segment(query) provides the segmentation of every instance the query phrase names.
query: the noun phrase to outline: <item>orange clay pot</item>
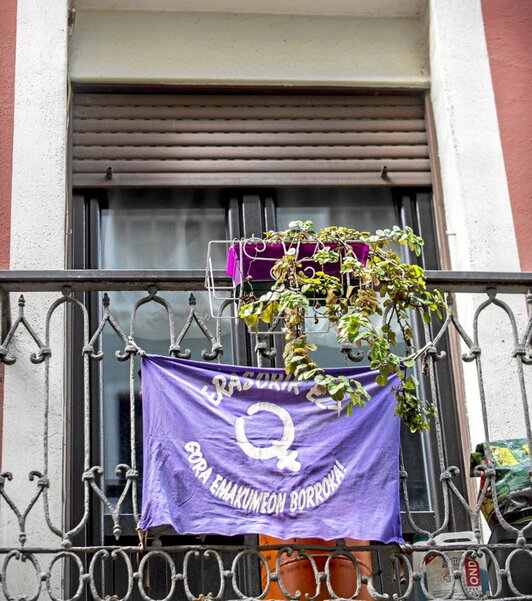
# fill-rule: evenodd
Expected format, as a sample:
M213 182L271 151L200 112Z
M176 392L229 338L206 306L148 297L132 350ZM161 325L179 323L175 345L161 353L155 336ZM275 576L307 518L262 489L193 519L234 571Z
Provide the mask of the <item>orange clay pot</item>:
M280 559L280 576L287 591L293 596L299 589L302 600L306 594L313 596L316 591L316 584L312 565L304 556L300 558L296 551L289 557L285 552ZM340 597L349 598L355 593L357 587L356 568L348 557L338 556L332 559L329 566L331 584L336 595ZM335 541L326 541L315 538L293 538L285 540L263 535L259 535L259 545L326 545L335 546ZM372 569L371 552L364 551L359 553L353 553L359 564L361 576L370 575ZM311 555L316 564L318 571L324 572L328 553L322 550L308 550L307 554ZM271 582L269 592L264 599L286 599L277 582ZM277 550L263 552L271 572L275 572ZM360 592L357 598L367 601L373 601L366 585L362 584ZM330 598L325 580L321 584L321 591L317 601ZM368 545L368 541L353 539L345 539L346 546ZM267 580L266 570L262 567L261 572L262 587L264 591Z

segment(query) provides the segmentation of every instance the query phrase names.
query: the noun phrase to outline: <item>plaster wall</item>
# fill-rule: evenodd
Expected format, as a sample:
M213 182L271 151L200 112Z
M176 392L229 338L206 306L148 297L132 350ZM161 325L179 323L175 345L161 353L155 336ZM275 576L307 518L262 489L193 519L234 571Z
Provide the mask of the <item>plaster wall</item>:
M126 82L200 84L241 84L396 86L426 87L429 79L425 30L416 18L379 19L373 18L212 13L142 12L79 10L71 41L70 56L70 76L73 81L92 82Z
M65 234L67 121L67 0L25 0L18 3L16 51L13 160L10 260L10 269L62 269L65 265L64 241ZM13 480L5 483L5 489L22 513L38 489L36 478L28 479L31 469L46 473L46 463L43 452L44 416L46 412L45 381L45 364L35 365L30 362L30 354L37 352L37 345L21 327L15 338L16 363L5 369L3 470L12 472ZM48 342L53 352L50 374L49 421L50 469L47 474L50 479L49 495L53 522L59 526L61 521L63 434L63 349L64 335L62 318L58 315L52 320ZM58 544L58 538L50 533L43 516L43 500L41 496L29 514L26 526L28 545ZM42 341L46 340L45 324L46 310L52 298L48 294L27 293L25 313ZM0 517L0 546L18 545L18 525L14 513L3 502ZM33 568L27 565L19 574L21 579L29 578ZM10 302L15 314L19 295L11 295ZM17 594L16 578L10 580L11 592Z
M529 107L532 94L532 3L528 0L515 0L508 2L501 0L482 0L482 8L496 105L512 208L522 271L532 271L532 180L523 172L523 162L532 154L532 112Z
M431 93L438 140L448 240L451 256L451 268L460 271L520 271L520 265L489 65L480 0L432 0L430 4L430 43ZM492 307L482 313L479 322L479 340L482 347L483 365L498 365L496 370L483 370L489 419L489 432L492 439L511 438L524 434L524 419L515 362L511 357L514 343L510 324L503 310ZM481 420L480 397L474 364L464 365L465 388L472 446L487 437ZM475 304L486 299L464 294L458 301L459 318L471 333ZM526 309L522 299L505 298L521 317L520 323L525 324Z

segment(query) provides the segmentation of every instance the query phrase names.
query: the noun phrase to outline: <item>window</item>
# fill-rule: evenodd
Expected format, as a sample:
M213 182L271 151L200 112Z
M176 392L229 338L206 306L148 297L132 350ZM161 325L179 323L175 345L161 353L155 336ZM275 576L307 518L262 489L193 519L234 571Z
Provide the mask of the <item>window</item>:
M319 227L335 224L351 224L361 229L373 230L395 224L411 225L427 242L423 266L438 268L430 189L430 170L422 105L418 97L366 95L358 96L230 96L106 95L79 95L74 108L74 128L75 238L74 267L106 269L177 269L192 277L203 272L208 240L248 236L272 229L285 229L291 219L310 219ZM93 373L93 435L98 453L91 464L104 466L104 491L110 500L117 500L124 483L114 466L126 462L129 454L129 417L128 364L108 360ZM403 450L411 507L419 516L419 523L433 521L441 502L432 483L433 474L439 474L433 455L433 434L422 437L403 434ZM143 307L135 334L136 343L152 353L168 354L168 321L163 308L152 303ZM255 358L244 328L225 321L221 334L224 349L223 362L250 364ZM127 332L131 307L144 293L116 292L110 295L111 308L123 329ZM443 417L450 464L460 465L455 407L451 402ZM112 521L96 509L87 539L92 543L112 541ZM163 294L174 310L178 331L189 312L189 292ZM319 339L323 364L342 365L345 359L330 334ZM182 345L197 359L207 342L201 333L191 329ZM208 317L207 293L194 289L197 306L212 331L217 327ZM119 340L110 330L104 335L102 351L111 358ZM257 566L249 565L245 577L258 586ZM131 543L136 544L133 520L122 531ZM101 299L93 298L93 319L98 319L102 311ZM76 408L72 408L74 433L76 426ZM140 444L136 450L141 464L142 450ZM222 269L224 256L215 257ZM198 577L203 579L205 570L199 570ZM453 526L463 530L462 521Z

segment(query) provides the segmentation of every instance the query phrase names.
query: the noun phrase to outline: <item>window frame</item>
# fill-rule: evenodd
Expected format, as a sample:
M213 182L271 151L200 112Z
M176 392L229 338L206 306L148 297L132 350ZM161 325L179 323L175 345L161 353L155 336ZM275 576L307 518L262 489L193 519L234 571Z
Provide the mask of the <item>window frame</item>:
M249 236L261 230L275 228L275 192L269 189L243 190L228 191L228 203L227 222L229 237ZM104 189L97 191L90 189L77 194L75 211L78 231L84 231L86 239L82 242L77 235L76 261L73 268L95 269L98 264L99 207L105 201L106 193ZM400 210L400 217L404 224L410 224L416 232L427 240L435 240L435 227L433 218L430 213L431 193L429 189L401 189L394 190L395 201ZM439 471L436 464L437 444L434 435L429 433L425 437L429 493L433 503L432 509L416 513L417 523L425 529L440 512L437 491L438 480L431 481L431 477ZM456 404L452 403L441 414L443 430L449 464L458 466L462 463L459 442L460 431ZM250 346L249 337L243 324L233 324L233 359L236 364L256 364L256 358ZM423 267L430 269L440 268L436 248L429 243L423 257ZM99 431L100 426L100 400L93 400L98 413L92 421L93 431L93 447L102 453ZM449 361L439 364L439 381L452 381L452 367ZM89 302L91 318L95 324L99 316L98 302L94 293L86 293L92 297L84 299ZM100 378L97 368L91 370L91 383L96 391ZM108 525L100 524L106 536L111 534L112 528ZM467 521L457 520L456 528L462 529L467 526ZM79 421L73 408L72 423ZM72 434L72 440L79 439L80 431ZM404 522L405 532L411 531L409 525ZM100 456L95 458L93 464L100 464ZM73 372L73 380L80 377ZM96 232L96 238L91 237L91 232ZM427 389L424 394L431 394Z
M75 188L72 192L69 267L76 269L90 269L97 265L99 237L99 207L106 197L105 183L101 188ZM401 197L401 219L426 240L434 240L435 244L427 247L424 255L423 266L428 269L440 269L442 224L438 221L438 198L434 199L431 188L423 187L392 188L396 198ZM254 188L235 188L233 195L229 194L227 217L228 238L247 236L275 228L275 193L269 188ZM67 447L74 452L67 452L67 484L70 502L65 509L68 520L76 521L76 514L83 503L78 475L84 471L74 447L80 436L83 419L79 406L72 401L67 409L70 428ZM448 465L457 465L461 470L459 489L466 492L466 475L463 463L459 414L454 391L450 391L453 401L440 412L442 421L442 435ZM430 511L415 512L417 526L431 531L435 515L442 514L442 500L439 494L439 470L436 435L427 432L425 440L428 479L433 505ZM102 544L111 539L112 530L101 510L101 505L94 500L91 510L91 524L76 537L75 544L85 545ZM238 341L234 346L234 362L252 364L255 360L244 325L239 323L233 326L233 336ZM101 416L100 399L93 399L93 405L97 410L91 421L93 449L98 450L99 455L92 464L98 466L102 451L100 438ZM89 307L91 323L96 323L99 316L97 293L75 293ZM433 166L434 195L441 196L432 136L430 130L430 115L427 110L427 128ZM450 390L454 388L453 366L449 360L438 364L438 383L451 382ZM456 531L470 529L469 518L460 511L452 510L449 528ZM68 385L71 399L76 398L76 386L80 382L81 366L75 363L68 373ZM80 349L79 317L72 313L73 323L67 340L70 349ZM93 366L90 373L91 390L98 390L100 379L97 366ZM133 520L124 519L126 532L133 533L135 528ZM413 532L403 513L403 526L407 534ZM444 349L450 357L449 343L444 341ZM257 567L250 566L251 573L256 572ZM131 537L130 542L135 545L137 541ZM299 90L299 92L311 92L316 90ZM425 107L430 104L426 95Z

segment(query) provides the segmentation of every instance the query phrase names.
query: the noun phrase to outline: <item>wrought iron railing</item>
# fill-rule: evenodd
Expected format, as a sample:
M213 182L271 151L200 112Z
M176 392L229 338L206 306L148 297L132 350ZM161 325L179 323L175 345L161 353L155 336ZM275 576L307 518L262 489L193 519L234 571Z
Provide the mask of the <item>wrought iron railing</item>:
M419 511L412 505L409 475L402 464L403 525L407 538L416 545L403 547L339 540L335 546L298 541L278 545L257 543L246 536L238 544L213 538L179 539L164 530L136 544L130 525L138 520L139 445L136 357L140 348L136 336L141 306L154 303L162 307L167 319L167 353L188 358L186 347L189 328L196 324L207 343L200 360L219 360L223 350L219 324L211 325L194 301L183 315L184 323L177 323L166 292L202 290L202 272L92 271L0 272L2 335L0 339L4 403L3 455L0 479L0 580L4 598L31 601L49 596L54 600L90 598L123 601L131 599L184 599L317 598L406 599L512 597L532 599L532 489L524 486L509 511L507 489L500 490L500 461L494 455L492 431L504 433L505 416L498 404L495 413L487 385L486 370L497 370L495 377L519 401L510 406L523 430L504 437L532 439L527 393L530 383L525 372L532 364L531 274L427 272L429 284L450 293L451 312L442 323L420 326L419 334L424 352L418 360L428 394L440 410L421 447L425 449L433 500L429 511ZM129 363L124 384L129 391L127 433L128 460L115 465L118 483L112 495L105 484L98 396L102 381L97 367L102 360ZM464 379L470 422L480 422L486 457L476 470L483 480L479 491L471 493L464 484L464 468L449 462L449 458L463 455L458 439L448 436L450 389L463 390L459 360L476 365L476 393ZM131 306L128 329L113 312L113 301L104 291L146 291ZM493 500L491 540L481 517L481 505ZM457 528L470 530L470 538L446 543L443 536ZM117 354L102 353L102 333L113 334ZM309 590L293 581L294 573L310 575ZM471 396L478 397L478 416L471 415ZM496 359L492 351L500 351L505 357ZM70 427L76 420L81 424L77 431ZM79 459L72 449L81 449ZM496 364L486 366L487 357Z

